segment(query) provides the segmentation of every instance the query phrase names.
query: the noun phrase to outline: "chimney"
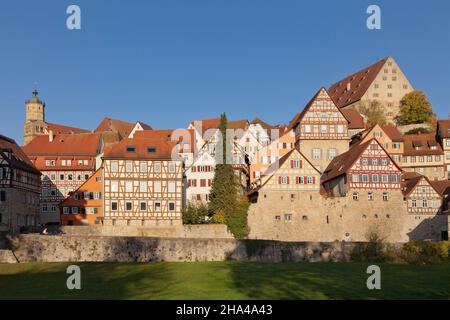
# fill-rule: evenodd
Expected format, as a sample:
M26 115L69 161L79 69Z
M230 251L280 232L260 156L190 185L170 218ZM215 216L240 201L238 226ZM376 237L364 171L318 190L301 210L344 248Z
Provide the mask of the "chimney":
M351 84L352 83L348 82L346 88L347 91L350 91L351 89Z
M49 142L53 142L54 138L53 130L50 130L49 133Z

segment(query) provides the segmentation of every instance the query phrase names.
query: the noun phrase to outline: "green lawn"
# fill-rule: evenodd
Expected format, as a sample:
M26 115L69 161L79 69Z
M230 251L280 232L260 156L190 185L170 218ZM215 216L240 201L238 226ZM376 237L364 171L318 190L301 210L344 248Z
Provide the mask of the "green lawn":
M218 262L174 263L163 262L159 263L78 263L82 271L82 290L68 290L65 284L68 276L65 272L69 263L0 264L0 299L186 299L413 299L450 299L450 264L422 266L408 265L390 265L380 264L382 289L369 291L366 287L366 272L367 264L355 263L283 263L275 264L232 262Z

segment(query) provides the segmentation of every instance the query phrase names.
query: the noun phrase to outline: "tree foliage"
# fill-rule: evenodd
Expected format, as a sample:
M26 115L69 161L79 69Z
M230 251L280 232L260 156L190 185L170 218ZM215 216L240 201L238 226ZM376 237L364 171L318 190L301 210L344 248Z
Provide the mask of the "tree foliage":
M403 124L433 123L435 116L433 112L431 103L429 102L425 93L421 91L412 91L404 96L401 101L401 105L399 117L400 123Z
M380 102L375 100L374 100L363 103L360 107L359 111L361 114L365 116L366 122L369 127L371 127L377 124L382 126L387 124L387 119L384 110L380 104Z
M183 210L183 223L186 224L199 224L206 223L208 215L209 215L208 206L203 203L199 202L201 203L188 203L188 205Z

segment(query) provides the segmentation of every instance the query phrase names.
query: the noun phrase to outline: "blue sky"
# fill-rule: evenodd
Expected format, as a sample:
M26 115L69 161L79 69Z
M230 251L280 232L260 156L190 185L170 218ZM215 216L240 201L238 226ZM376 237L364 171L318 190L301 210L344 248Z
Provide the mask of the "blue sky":
M25 112L24 101L28 99L36 81L41 98L46 102L46 121L90 129L94 129L104 116L132 121L141 120L157 128L185 128L190 120L214 117L225 111L231 119L259 117L272 124L287 123L323 85L327 87L344 76L389 55L395 58L415 88L426 91L439 117L447 117L450 112L450 18L450 2L446 0L422 1L341 1L231 0L85 1L77 0L67 1L55 0L27 1L15 0L2 3L0 13L0 103L1 113L0 132L21 142ZM382 11L382 29L373 31L366 29L366 10L369 4L378 4ZM82 30L67 30L66 25L66 7L71 4L80 5L82 13Z

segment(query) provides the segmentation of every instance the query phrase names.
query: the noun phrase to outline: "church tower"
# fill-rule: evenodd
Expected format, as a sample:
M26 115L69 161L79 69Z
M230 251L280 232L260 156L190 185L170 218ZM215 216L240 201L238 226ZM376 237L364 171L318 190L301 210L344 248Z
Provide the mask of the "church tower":
M37 90L36 89L32 92L32 96L26 103L26 116L24 128L24 145L28 144L35 136L44 134L44 128L46 127L45 118L45 104L39 99Z

